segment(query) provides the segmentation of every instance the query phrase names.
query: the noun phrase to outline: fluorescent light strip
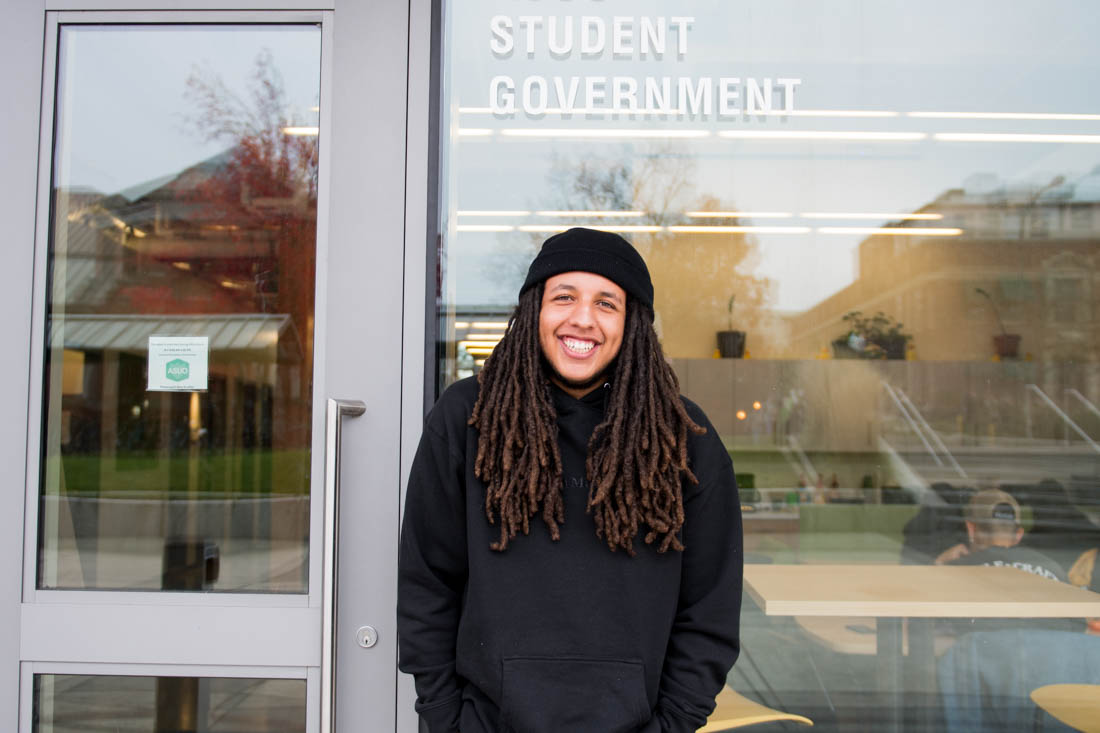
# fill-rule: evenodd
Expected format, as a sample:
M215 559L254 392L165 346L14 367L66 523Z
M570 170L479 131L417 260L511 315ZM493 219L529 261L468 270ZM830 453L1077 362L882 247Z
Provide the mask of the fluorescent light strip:
M506 329L508 324L506 321L476 321L472 323L472 328L483 329Z
M586 225L588 228L601 231L624 233L650 233L663 231L664 227L658 226L634 225ZM545 233L560 232L565 231L571 227L564 225L525 225L517 227L521 231L528 232Z
M1025 134L1021 133L935 133L934 138L939 141L954 142L984 142L1039 143L1100 144L1100 135Z
M753 112L741 111L744 116L764 115L769 116L813 117L884 118L896 117L900 115L898 111L880 110L773 110L766 112ZM553 108L544 109L544 114L629 115L642 115L649 116L686 115L688 111L683 109L666 110L658 108L618 109L577 107L569 109L559 107ZM461 114L494 114L492 107L468 107L460 106L457 111ZM503 113L510 116L516 112Z
M467 353L474 356L487 356L492 354L493 349L489 348L470 347L466 349Z
M528 216L532 212L521 210L458 210L455 215L461 216L484 217L517 216Z
M494 334L490 333L467 333L466 338L472 341L487 341L494 344L499 342L503 338L503 334L499 333Z
M552 217L581 217L585 216L614 218L615 217L641 217L647 212L643 211L554 211L544 210L535 212L537 216Z
M454 321L453 327L457 329L463 329L468 328L470 324L464 321Z
M896 111L878 110L793 110L789 111L779 110L764 113L768 116L815 117L867 118L886 118L897 117L900 113ZM753 113L744 113L751 116Z
M761 219L770 218L774 219L781 218L790 218L794 215L789 212L754 212L732 211L691 211L684 214L691 218L752 218Z
M461 232L510 232L515 230L516 226L506 225L464 225L460 224L456 226L456 231Z
M466 339L459 341L459 345L468 349L471 348L485 348L490 349L494 348L499 341L482 341Z
M906 116L917 118L953 119L985 119L1008 120L1043 120L1066 121L1100 121L1100 114L1070 114L1048 113L1005 113L983 112L943 112L917 111L906 113Z
M796 131L750 130L727 130L718 132L719 137L735 139L776 140L811 140L903 142L923 140L927 137L927 133L919 132L886 132L864 131L822 131L818 130Z
M722 234L733 233L757 233L780 234L802 234L811 232L811 228L798 226L786 227L778 226L774 227L768 226L671 226L667 227L668 231L678 233Z
M817 233L830 234L892 235L907 236L958 236L963 233L963 229L952 228L885 227L822 227L817 229Z
M488 128L457 128L457 135L464 137L483 137L492 135L492 130Z
M883 220L941 220L944 215L935 213L840 213L818 212L800 213L801 218L816 219L860 219Z
M319 126L290 126L282 128L282 133L293 136L317 136L319 133Z
M629 129L571 128L509 128L500 130L502 135L513 137L589 138L701 138L710 136L711 132L704 130L665 129L661 130Z

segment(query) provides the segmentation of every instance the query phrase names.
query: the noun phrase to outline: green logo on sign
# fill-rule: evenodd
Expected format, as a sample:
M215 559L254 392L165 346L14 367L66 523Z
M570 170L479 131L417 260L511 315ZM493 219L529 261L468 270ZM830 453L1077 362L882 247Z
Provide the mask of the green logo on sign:
M181 359L174 359L166 363L166 378L178 382L185 380L189 377L189 366L188 362Z

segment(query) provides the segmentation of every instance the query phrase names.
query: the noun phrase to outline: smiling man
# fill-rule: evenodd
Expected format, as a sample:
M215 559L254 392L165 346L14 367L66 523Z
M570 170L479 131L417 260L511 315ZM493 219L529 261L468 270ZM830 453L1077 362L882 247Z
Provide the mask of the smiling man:
M742 568L740 508L730 456L700 408L679 395L676 377L662 354L653 325L653 286L643 258L624 238L611 233L575 228L549 238L531 265L507 332L477 377L458 382L446 391L430 413L410 476L401 536L398 614L401 670L415 675L421 730L469 733L621 733L692 732L703 725L738 653Z

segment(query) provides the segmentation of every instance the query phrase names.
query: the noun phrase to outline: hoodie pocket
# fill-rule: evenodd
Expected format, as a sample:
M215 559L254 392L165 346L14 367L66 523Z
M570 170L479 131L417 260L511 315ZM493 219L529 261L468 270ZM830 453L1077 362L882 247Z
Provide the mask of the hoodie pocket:
M624 733L635 730L651 716L645 692L644 665L639 661L608 660L579 657L508 657L503 660L502 722L519 733L560 733L564 731L603 733Z

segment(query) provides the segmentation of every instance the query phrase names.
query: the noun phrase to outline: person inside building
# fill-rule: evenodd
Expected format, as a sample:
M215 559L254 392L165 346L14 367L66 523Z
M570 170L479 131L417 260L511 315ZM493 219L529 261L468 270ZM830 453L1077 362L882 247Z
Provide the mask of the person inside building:
M1009 494L998 489L985 489L974 494L971 498L964 513L968 542L954 545L943 551L935 560L935 564L1005 566L1014 567L1053 580L1068 582L1067 574L1057 562L1039 551L1019 545L1025 533L1020 523L1020 508L1016 500Z
M609 232L575 228L548 238L531 264L505 335L478 375L449 387L430 413L410 474L400 543L398 615L400 669L414 676L421 727L433 733L693 732L704 724L738 654L743 555L740 507L731 459L718 435L698 406L679 395L677 379L662 353L654 328L653 287L644 259L624 238Z

